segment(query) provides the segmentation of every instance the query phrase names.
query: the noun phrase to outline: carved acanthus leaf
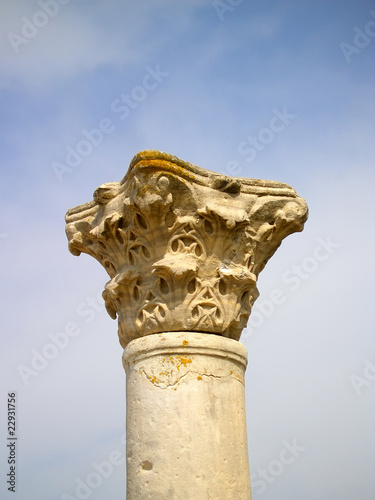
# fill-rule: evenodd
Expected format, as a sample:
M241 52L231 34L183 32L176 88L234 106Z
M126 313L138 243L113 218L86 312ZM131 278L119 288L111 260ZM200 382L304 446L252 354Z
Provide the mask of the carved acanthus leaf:
M108 312L113 318L118 317L120 342L124 346L133 338L165 331L204 331L238 339L246 323L258 292L256 285L258 275L286 235L302 230L307 214L307 204L287 184L253 179L235 179L205 170L167 154L154 151L145 151L135 156L123 181L101 185L95 192L93 201L68 211L66 218L70 252L76 255L84 252L96 258L106 269L111 279L105 287L103 294Z

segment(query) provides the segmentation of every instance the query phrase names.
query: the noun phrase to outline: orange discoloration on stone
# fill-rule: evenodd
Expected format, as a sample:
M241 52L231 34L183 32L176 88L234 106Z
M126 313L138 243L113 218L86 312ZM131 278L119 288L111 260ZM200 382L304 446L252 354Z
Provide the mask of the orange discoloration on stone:
M183 356L176 356L180 364L178 365L177 366L178 372L181 365L182 365L186 368L188 363L192 363L192 359L187 357L188 356L181 357Z

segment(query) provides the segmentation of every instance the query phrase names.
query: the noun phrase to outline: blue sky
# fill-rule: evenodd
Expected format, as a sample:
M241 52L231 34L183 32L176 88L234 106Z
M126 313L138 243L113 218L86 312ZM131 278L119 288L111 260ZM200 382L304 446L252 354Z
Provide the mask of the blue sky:
M2 498L14 498L6 490L6 396L9 391L18 391L18 500L65 500L67 495L79 499L76 489L114 450L125 450L121 440L125 430L125 382L115 324L105 312L100 294L108 277L100 265L87 255L76 259L68 252L63 218L67 209L90 200L97 185L122 179L134 154L143 149L159 149L210 170L236 176L277 180L291 184L309 205L310 216L303 233L287 237L258 279L260 295L242 340L249 352L246 393L250 465L253 479L253 499L282 500L374 499L375 444L373 431L375 378L373 265L374 94L375 3L366 0L292 1L124 0L16 1L2 0L0 10L0 129L0 235L2 324L0 486ZM125 464L121 464L89 494L91 499L120 499L125 497ZM40 363L37 374L24 378L20 374L58 333L70 328L76 333L54 358ZM299 447L298 456L276 476L273 467L286 445L295 442ZM97 139L89 152L77 159L77 149L88 134ZM268 305L276 288L284 298L281 304ZM269 132L273 118L282 114L278 131ZM68 165L67 156L74 149L77 166ZM265 468L268 480L260 477ZM102 127L101 135L92 131Z

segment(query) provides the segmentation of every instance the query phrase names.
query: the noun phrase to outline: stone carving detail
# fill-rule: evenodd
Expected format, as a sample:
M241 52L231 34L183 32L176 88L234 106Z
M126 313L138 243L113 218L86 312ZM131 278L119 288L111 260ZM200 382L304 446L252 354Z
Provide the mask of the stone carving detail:
M248 179L235 179L199 168L170 155L155 151L144 151L134 157L123 181L101 185L95 192L93 201L69 210L66 216L69 250L76 256L83 252L93 256L104 266L111 279L106 285L103 294L107 310L112 318L118 317L120 342L123 347L132 339L149 334L171 331L194 331L215 333L238 340L246 324L253 304L258 295L256 284L258 274L286 236L302 229L307 216L307 205L290 186L278 182Z

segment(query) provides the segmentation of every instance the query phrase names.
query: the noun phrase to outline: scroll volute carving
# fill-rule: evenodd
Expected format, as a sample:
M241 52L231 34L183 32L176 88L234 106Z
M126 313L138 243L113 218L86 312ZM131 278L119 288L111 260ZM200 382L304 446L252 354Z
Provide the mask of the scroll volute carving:
M77 255L83 252L93 256L104 266L111 279L106 285L103 294L107 310L112 318L118 317L120 342L123 347L131 340L140 336L169 331L194 331L214 333L238 340L246 324L253 304L258 295L256 284L258 274L286 236L302 229L307 216L307 204L288 186L278 182L231 178L205 170L167 154L154 151L145 151L134 157L123 181L101 185L95 192L93 201L68 211L66 218L70 252Z

